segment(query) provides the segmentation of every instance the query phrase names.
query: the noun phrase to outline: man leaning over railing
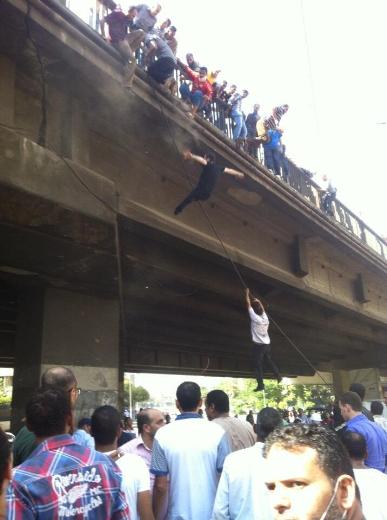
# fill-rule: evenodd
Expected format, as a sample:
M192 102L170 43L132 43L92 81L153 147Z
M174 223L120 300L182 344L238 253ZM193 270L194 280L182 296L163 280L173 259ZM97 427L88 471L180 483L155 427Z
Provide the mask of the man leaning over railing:
M108 24L110 42L118 51L125 61L124 72L124 87L131 87L136 66L135 52L140 46L145 36L144 30L138 29L134 29L129 34L128 30L132 25L133 19L136 15L136 11L133 7L129 11L129 15L124 13L121 8L117 8L101 20L101 31L103 38L107 39L106 28Z

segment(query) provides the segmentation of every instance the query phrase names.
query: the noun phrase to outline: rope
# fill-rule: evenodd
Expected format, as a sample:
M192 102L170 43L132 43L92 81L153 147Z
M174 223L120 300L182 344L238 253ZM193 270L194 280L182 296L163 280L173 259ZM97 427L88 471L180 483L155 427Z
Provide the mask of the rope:
M224 243L211 220L209 215L201 201L198 201L201 209L215 236L220 243L225 254L232 266L243 288L247 289L248 287L240 271L230 255ZM324 384L329 385L318 369L313 364L297 345L293 342L272 317L272 316L266 313L271 321L282 335L299 354L304 360L320 378ZM185 165L181 157L181 153L178 147L173 133L170 126L169 121L163 110L161 102L159 101L160 110L167 124L167 128L177 153L184 167L183 170L186 177L190 185L191 189L194 189L194 185L185 169ZM209 362L208 365L204 371L208 370Z

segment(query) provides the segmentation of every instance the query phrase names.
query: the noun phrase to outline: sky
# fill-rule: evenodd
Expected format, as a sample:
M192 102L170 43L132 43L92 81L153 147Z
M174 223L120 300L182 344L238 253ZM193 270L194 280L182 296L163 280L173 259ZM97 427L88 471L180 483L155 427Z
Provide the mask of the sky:
M244 112L248 113L255 102L261 104L261 114L269 113L274 105L288 103L291 109L281 122L288 155L299 165L316 173L317 181L324 173L330 177L338 189L338 198L381 235L387 236L387 206L385 202L387 183L387 168L384 156L387 140L387 70L385 65L387 0L260 0L196 0L194 4L185 0L161 0L162 6L159 21L169 17L177 28L178 56L184 58L186 52L192 52L199 62L211 69L222 69L220 78L250 91L250 95L245 101ZM95 0L69 0L73 9L85 10L86 4L95 5ZM131 2L121 0L122 7L126 8Z

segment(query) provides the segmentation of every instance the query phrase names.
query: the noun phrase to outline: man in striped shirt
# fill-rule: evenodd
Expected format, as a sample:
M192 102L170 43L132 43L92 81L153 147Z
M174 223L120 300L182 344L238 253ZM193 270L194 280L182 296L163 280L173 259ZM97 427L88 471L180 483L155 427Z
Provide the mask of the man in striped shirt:
M125 520L130 518L124 494L121 490L122 475L114 462L108 457L94 450L78 445L69 433L72 429L72 410L68 393L55 387L34 394L27 405L26 410L27 427L36 435L38 446L27 461L16 468L7 494L7 520L20 520L33 519L50 520L54 518L101 520L111 519L118 520Z

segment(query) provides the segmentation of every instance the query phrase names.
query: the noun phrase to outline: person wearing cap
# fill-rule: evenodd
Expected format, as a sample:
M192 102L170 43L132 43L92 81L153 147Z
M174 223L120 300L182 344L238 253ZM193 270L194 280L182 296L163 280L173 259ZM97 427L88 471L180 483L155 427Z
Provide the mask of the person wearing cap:
M79 419L77 430L74 432L73 437L74 440L77 444L93 449L95 448L95 443L93 438L90 433L91 429L91 419L86 417Z
M277 379L278 383L282 380L278 369L271 357L270 352L271 348L270 339L268 332L269 324L269 320L262 303L258 298L251 298L249 289L246 287L246 304L250 319L251 331L253 346L254 366L256 375L257 385L255 391L259 391L264 390L263 373L263 363L266 361L270 366Z

